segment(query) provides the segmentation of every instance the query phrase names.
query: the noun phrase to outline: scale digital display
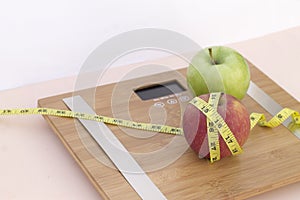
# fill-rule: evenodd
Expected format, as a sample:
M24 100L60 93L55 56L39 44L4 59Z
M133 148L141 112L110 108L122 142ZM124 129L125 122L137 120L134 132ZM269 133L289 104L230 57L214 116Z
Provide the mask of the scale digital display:
M165 96L183 92L187 90L177 81L175 80L164 83L156 84L145 87L138 89L134 90L134 91L142 100L146 100L153 99Z

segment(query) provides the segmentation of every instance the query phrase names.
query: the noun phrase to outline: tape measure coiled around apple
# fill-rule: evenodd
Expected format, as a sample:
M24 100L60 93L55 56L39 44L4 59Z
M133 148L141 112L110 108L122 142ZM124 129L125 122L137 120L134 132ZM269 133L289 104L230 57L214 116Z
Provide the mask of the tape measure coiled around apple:
M175 135L183 135L183 129L181 128L158 124L144 123L104 116L70 111L50 108L23 108L21 109L0 109L0 116L11 115L30 115L34 114L73 118L90 120L136 129L163 133ZM220 159L220 153L218 136L219 132L233 155L241 154L242 150L233 134L223 119L218 113L216 107L221 93L211 93L208 103L198 97L196 97L189 102L196 107L207 116L207 130L209 137L209 145L211 161L212 162ZM300 114L292 109L284 108L271 119L272 120L267 121L265 115L260 113L253 113L250 115L251 129L255 127L256 123L257 125L273 128L278 126L284 122L288 117L292 117L294 125L300 125Z
M219 132L226 144L232 154L233 155L237 155L241 153L242 153L242 149L236 139L234 135L223 119L217 111L216 107L218 103L221 93L211 93L210 96L208 103L198 97L195 97L190 103L199 109L207 118L207 123L209 124L207 132L208 134L208 142L212 141L213 144L218 144L219 142L219 138L217 133ZM215 145L213 145L209 144L210 156L210 161L213 162L219 160L220 160L220 148Z
M211 93L208 102L203 100L196 96L190 103L200 110L207 118L207 130L208 140L210 155L210 160L212 163L220 159L220 151L219 142L218 131L226 143L233 156L242 153L242 149L236 139L234 135L223 119L218 113L216 109L221 93ZM300 124L300 117L299 113L293 110L288 108L284 108L278 113L269 121L266 121L265 115L260 113L250 113L250 129L254 128L256 124L267 127L274 128L278 126L284 122L287 118L291 116L295 124Z

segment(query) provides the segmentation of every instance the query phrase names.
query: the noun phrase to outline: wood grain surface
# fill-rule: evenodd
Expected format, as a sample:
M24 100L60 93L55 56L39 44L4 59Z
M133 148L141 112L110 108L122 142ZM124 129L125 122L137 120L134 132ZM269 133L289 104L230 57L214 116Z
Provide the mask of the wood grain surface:
M300 141L283 126L272 129L259 127L253 129L248 140L244 146L244 153L238 156L229 157L212 164L207 160L200 160L187 146L184 137L141 131L108 125L115 134L147 173L151 179L165 195L169 199L244 199L300 180L300 155ZM176 79L187 89L185 78L186 68L176 71L172 71L150 76L84 90L60 95L39 100L39 106L61 109L68 109L61 99L79 94L88 101L98 114L144 122L163 123L174 126L181 126L181 118L186 102L182 102L181 96L191 96L188 91L180 95L162 99L142 101L132 90L149 83L153 84ZM45 116L47 121L104 199L139 199L139 197L113 165L100 148L76 119ZM249 62L252 80L276 101L284 107L288 107L300 111L299 103ZM250 112L258 112L266 114L267 118L272 117L250 97L246 96L243 101ZM162 102L165 106L161 108L153 106L157 102ZM172 105L168 103L168 99L176 99L177 103Z

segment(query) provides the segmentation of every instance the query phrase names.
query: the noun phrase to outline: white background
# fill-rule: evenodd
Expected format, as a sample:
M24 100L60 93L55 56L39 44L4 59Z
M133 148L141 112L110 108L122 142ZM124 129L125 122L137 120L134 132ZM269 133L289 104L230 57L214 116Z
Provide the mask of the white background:
M86 57L99 45L109 38L122 32L140 28L151 27L169 29L186 35L202 46L213 45L220 45L243 40L267 34L273 32L300 25L300 0L189 0L185 1L181 0L153 0L149 1L141 0L122 1L110 0L53 0L49 1L33 0L12 0L6 1L0 0L0 65L1 69L0 90L17 87L28 84L77 74ZM130 62L136 62L145 58L131 58Z

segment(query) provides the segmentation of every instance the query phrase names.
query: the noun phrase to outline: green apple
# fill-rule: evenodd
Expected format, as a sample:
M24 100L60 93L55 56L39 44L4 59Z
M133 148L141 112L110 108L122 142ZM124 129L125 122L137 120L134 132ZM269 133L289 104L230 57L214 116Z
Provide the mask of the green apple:
M206 48L197 53L193 58L188 68L187 73L187 82L190 89L191 89L195 96L215 92L224 92L233 96L238 99L242 99L246 95L250 82L250 73L249 68L247 62L241 54L234 50L228 47L222 46L215 46Z

